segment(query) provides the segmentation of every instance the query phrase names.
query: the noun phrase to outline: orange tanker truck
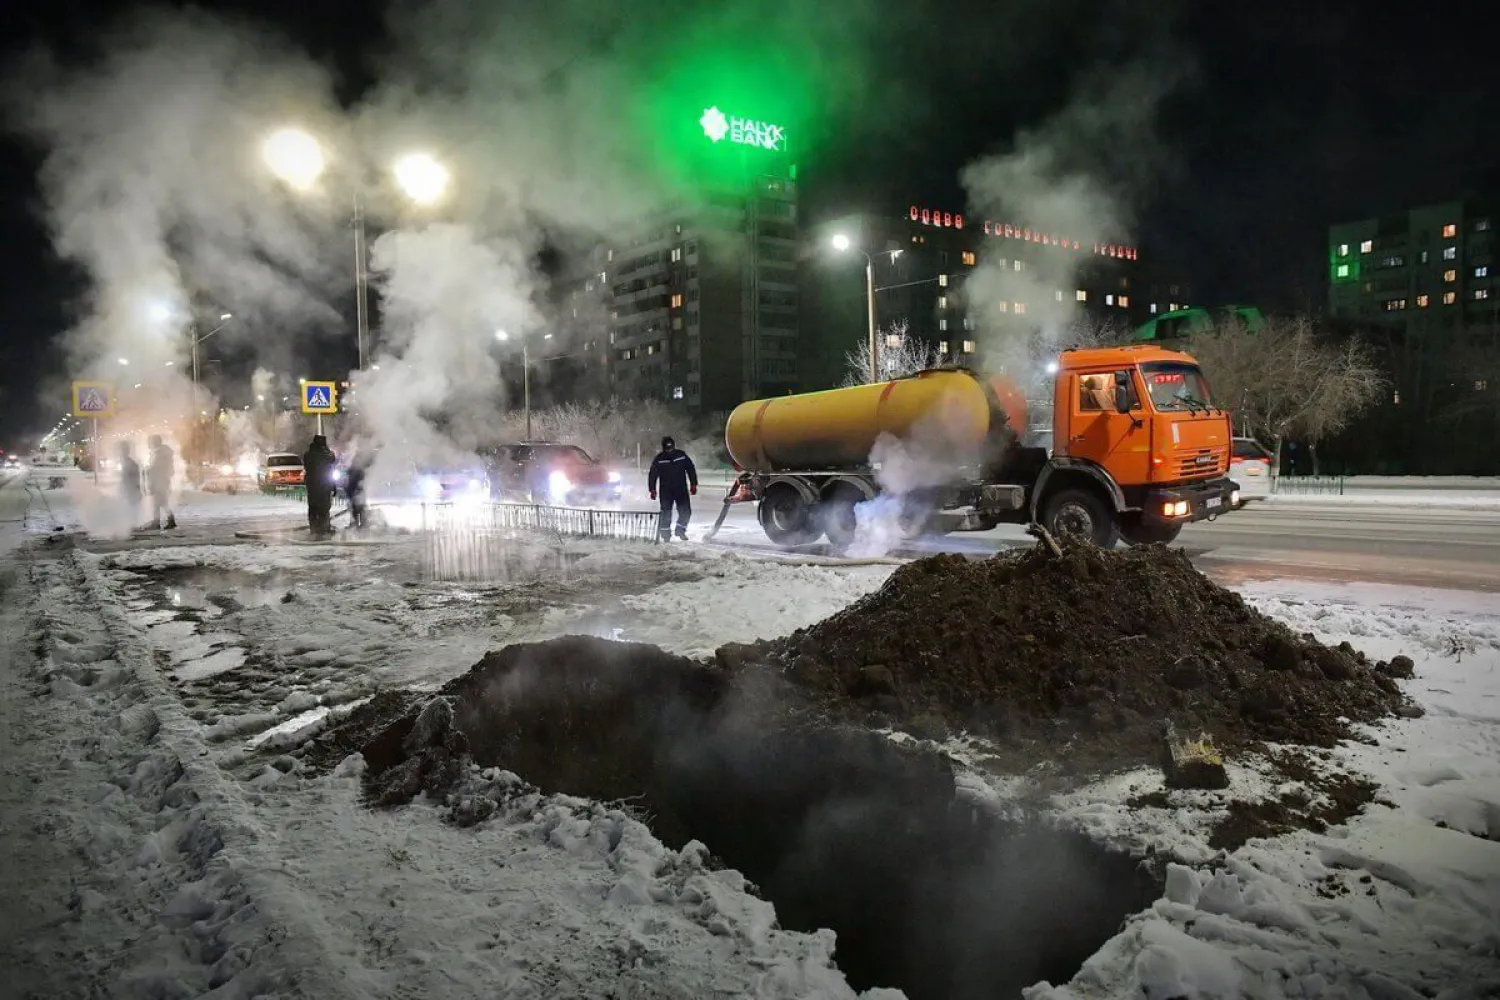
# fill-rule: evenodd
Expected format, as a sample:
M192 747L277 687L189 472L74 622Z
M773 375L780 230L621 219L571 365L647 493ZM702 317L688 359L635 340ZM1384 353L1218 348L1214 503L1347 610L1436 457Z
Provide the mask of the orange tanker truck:
M1052 389L1052 449L1023 447L1018 437L1027 427L1026 400L1007 380L961 368L940 368L881 383L746 402L732 411L724 431L727 448L740 474L726 502L757 502L759 522L772 542L785 546L808 544L826 535L836 550L848 547L859 531L858 505L881 499L903 535L992 528L1001 523L1039 523L1055 535L1086 538L1107 549L1123 539L1132 544L1172 541L1185 523L1216 517L1233 507L1239 487L1226 477L1232 436L1229 415L1214 405L1198 363L1187 354L1144 345L1064 351L1058 358Z

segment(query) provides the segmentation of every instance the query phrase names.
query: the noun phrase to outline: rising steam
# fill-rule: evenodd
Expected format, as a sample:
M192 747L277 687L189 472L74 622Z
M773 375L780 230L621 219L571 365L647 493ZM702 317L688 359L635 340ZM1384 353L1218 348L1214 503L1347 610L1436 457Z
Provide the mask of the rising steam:
M1018 132L1010 151L972 163L961 172L972 212L984 218L1004 219L1079 242L1078 254L1047 245L1028 255L1022 271L998 252L984 256L965 284L965 293L981 329L1015 331L1023 325L1037 330L1043 343L1055 345L1082 312L1075 295L1080 274L1091 264L1093 245L1129 242L1136 211L1150 181L1163 166L1162 152L1155 137L1156 111L1171 82L1158 70L1132 69L1093 78L1077 89L1067 107L1039 127ZM1034 355L1033 340L1017 332L987 339L981 346L991 367L1025 375ZM1015 302L1027 304L1025 324L1017 322L1013 312Z

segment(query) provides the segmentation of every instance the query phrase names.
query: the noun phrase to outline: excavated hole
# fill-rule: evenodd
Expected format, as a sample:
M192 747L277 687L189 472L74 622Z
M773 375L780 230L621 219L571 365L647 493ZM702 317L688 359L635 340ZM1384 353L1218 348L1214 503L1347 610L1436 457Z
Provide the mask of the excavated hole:
M698 839L728 866L742 871L774 903L783 928L808 931L827 926L838 932L836 961L854 987L896 986L914 1000L981 997L1012 998L1039 979L1066 982L1127 917L1160 896L1159 883L1140 864L1080 836L1035 823L1013 824L957 799L950 766L939 756L897 746L873 733L801 721L784 688L763 674L731 682L722 674L649 646L570 637L503 649L445 688L477 763L504 767L546 790L605 800L630 800L661 839L674 847ZM399 744L411 727L410 714L363 748L374 779L404 756Z

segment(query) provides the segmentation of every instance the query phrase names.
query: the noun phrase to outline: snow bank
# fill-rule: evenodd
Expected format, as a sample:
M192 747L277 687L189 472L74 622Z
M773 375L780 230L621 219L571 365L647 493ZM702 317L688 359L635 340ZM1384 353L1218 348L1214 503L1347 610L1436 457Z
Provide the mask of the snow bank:
M1274 582L1243 588L1255 606L1331 644L1346 639L1375 657L1413 656L1417 676L1404 687L1428 709L1424 718L1396 720L1369 733L1371 744L1345 744L1328 763L1372 776L1381 788L1375 805L1343 827L1249 842L1207 871L1170 864L1165 898L1134 919L1064 987L1040 986L1027 993L1030 1000L1095 1000L1118 997L1391 998L1500 996L1500 610L1492 596L1393 587ZM1162 788L1159 775L1145 771L1101 781L1054 803L1064 820L1109 841L1198 863L1215 859L1205 833L1224 803L1223 793L1195 793L1165 808L1131 808L1126 800ZM1232 768L1233 794L1251 798L1286 790L1269 785L1252 760Z

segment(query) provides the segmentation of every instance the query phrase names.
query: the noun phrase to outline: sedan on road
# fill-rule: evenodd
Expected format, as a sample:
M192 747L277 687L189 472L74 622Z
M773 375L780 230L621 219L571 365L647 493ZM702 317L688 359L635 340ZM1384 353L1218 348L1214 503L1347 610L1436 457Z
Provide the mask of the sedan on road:
M1269 498L1272 488L1271 453L1254 439L1247 437L1235 437L1232 443L1231 463L1227 477L1239 485L1239 500L1237 506L1242 506L1252 500L1263 500Z

